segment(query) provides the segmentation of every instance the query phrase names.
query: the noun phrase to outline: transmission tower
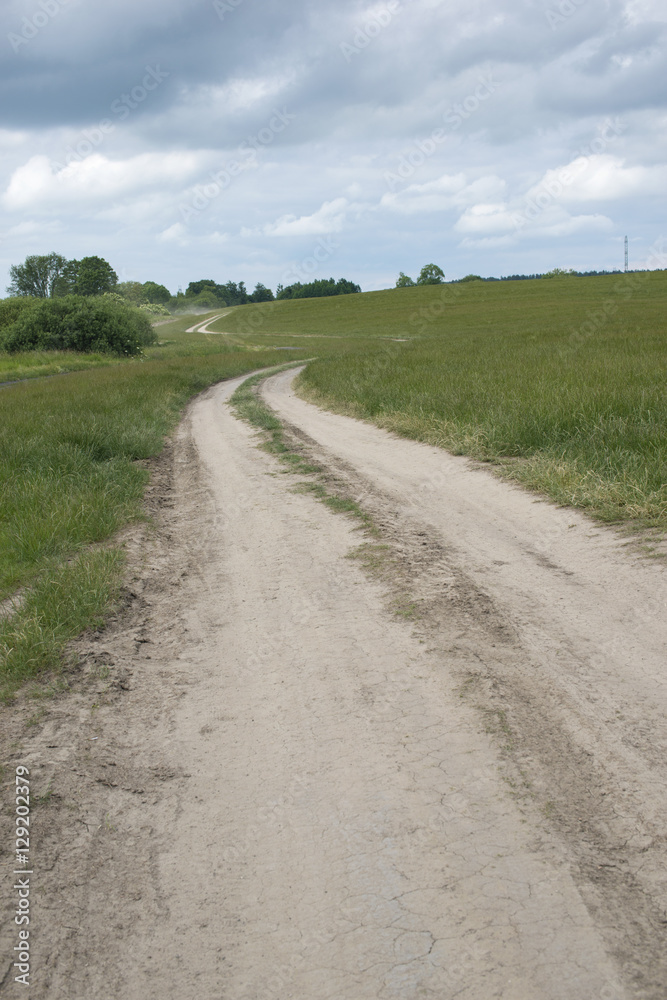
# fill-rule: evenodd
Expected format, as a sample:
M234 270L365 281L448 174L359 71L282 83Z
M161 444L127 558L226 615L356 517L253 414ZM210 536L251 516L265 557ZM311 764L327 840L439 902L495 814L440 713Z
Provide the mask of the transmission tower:
M628 272L629 266L629 253L628 236L625 236L625 263L624 268L625 272Z

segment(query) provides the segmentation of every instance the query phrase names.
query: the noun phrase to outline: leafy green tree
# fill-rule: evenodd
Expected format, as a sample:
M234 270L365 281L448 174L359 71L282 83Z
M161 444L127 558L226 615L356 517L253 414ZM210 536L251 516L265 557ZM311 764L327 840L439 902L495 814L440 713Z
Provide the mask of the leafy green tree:
M109 263L105 260L97 256L89 256L77 262L73 262L76 266L76 278L74 284L74 293L84 296L99 295L114 290L118 283L118 276Z
M66 258L59 254L53 252L46 255L34 255L28 256L23 264L9 266L11 282L7 289L8 293L12 296L30 296L40 298L52 297L57 294L58 282L62 277L69 263Z
M460 279L459 278L459 283L465 283L473 281L482 281L485 280L481 278L481 276L474 274L469 274Z
M250 301L254 303L273 301L274 297L272 290L263 285L262 283L258 283L250 297Z
M415 285L414 280L407 275L401 271L396 281L395 287L411 287Z
M305 284L298 282L292 285L280 289L277 296L278 299L289 299L330 296L344 294L361 293L361 286L341 277L337 282L332 277L328 279L321 279Z
M145 300L144 285L137 281L126 281L118 284L114 290L123 297L123 299L136 305L142 304Z
M445 274L439 266L431 263L426 265L421 269L419 277L417 280L417 285L427 285L444 283L445 278Z
M165 286L152 281L148 281L143 284L144 301L150 304L156 304L165 305L171 300L171 294Z
M222 286L217 286L221 289L222 297L227 304L231 306L246 304L251 301L244 282L235 283L231 281Z
M216 283L211 279L203 279L199 281L190 282L186 290L185 295L188 301L188 306L191 304L190 300L205 291L216 296L218 300L218 305L224 305L233 306L245 304L253 300L247 291L244 282L235 283L230 281L225 284Z
M186 300L188 308L193 308L211 310L224 306L226 303L217 296L214 291L204 288L200 293L194 296L187 296Z
M75 260L68 260L63 268L61 274L54 280L52 291L52 297L61 297L73 294L75 293L79 262Z
M219 287L213 279L203 279L188 284L185 294L188 297L193 297L199 295L203 290L212 291L215 295Z

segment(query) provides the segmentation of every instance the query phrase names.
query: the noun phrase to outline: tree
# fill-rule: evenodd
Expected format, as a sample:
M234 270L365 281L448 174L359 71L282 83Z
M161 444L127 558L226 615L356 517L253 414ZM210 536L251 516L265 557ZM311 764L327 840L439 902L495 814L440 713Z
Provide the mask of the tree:
M251 302L256 303L265 302L274 300L274 296L272 290L268 288L261 283L258 283L255 288L254 292L250 296Z
M100 295L114 290L118 283L118 276L107 261L97 256L84 257L81 261L71 263L76 264L76 278L74 282L74 293L84 296Z
M398 278L397 278L395 287L410 287L415 285L414 280L401 271Z
M248 303L250 299L245 286L244 282L237 283L230 281L224 285L218 286L221 298L230 306L242 305Z
M427 264L421 269L417 284L422 285L439 284L444 282L445 275L441 268L434 264Z
M126 281L120 283L116 286L115 291L128 301L138 305L142 304L145 300L144 285L137 281Z
M68 260L59 275L54 281L51 293L52 297L64 297L75 293L78 270L78 261L74 260Z
M152 281L148 281L143 284L144 301L150 304L160 304L165 305L171 300L171 294L165 286Z
M346 294L361 293L361 287L349 280L341 278L337 281L332 277L328 279L319 279L307 284L298 283L285 287L279 286L277 298L282 300L289 299L330 296Z
M188 284L185 294L189 297L199 295L203 290L212 291L216 295L219 287L213 279L203 279Z
M214 310L227 304L217 296L214 292L205 287L197 296L187 296L187 304L188 308L200 308L208 310Z
M28 256L23 264L10 266L11 283L7 289L9 294L15 296L31 296L41 298L53 297L57 293L58 283L70 263L61 255L54 252L47 255L34 255Z
M567 277L576 276L577 272L572 269L563 269L556 267L550 271L543 274L541 278L552 278Z

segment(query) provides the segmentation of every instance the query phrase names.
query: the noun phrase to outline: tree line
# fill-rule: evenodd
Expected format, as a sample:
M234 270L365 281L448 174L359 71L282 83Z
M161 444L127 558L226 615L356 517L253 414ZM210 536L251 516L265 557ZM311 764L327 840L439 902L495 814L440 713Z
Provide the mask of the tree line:
M174 297L167 287L156 282L118 281L118 275L107 261L98 256L85 257L80 260L70 260L55 252L49 254L28 256L24 262L10 267L11 282L7 289L10 296L40 298L60 298L72 295L87 297L105 295L118 297L133 305L152 313L186 311L192 309L212 309L285 299L327 296L362 292L360 286L346 279L323 279L304 284L299 282L285 287L279 284L275 293L262 283L257 283L253 291L249 293L243 281L220 283L211 278L190 282L185 292L179 291Z

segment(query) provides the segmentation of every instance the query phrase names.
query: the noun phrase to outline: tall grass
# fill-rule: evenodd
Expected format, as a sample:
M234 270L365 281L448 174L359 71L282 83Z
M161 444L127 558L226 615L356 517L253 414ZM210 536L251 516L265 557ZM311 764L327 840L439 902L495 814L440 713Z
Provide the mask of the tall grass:
M284 355L277 352L234 351L221 354L120 365L64 375L57 379L25 382L0 390L0 599L28 587L26 601L0 632L0 649L4 643L4 673L11 687L34 669L31 665L57 662L54 651L104 611L113 593L118 564L115 560L75 558L93 543L107 541L118 528L141 515L141 502L148 473L142 461L158 453L188 399L211 384L261 366L284 362ZM54 582L69 559L67 585L80 594L79 604L87 610L82 618L71 614L60 600ZM47 604L51 609L49 620L70 622L61 629L41 628L41 610ZM21 654L7 652L14 647L6 630L21 636ZM98 594L87 603L80 595ZM24 663L26 674L15 665Z
M257 322L256 342L293 337L296 344L306 342L320 358L300 376L301 390L321 405L373 421L395 432L495 463L505 475L562 503L577 506L606 522L631 522L641 527L667 528L667 272L649 274L399 289L331 300L285 301L264 309L262 326ZM232 330L249 321L238 311L220 322Z
M4 701L18 685L45 669L59 666L65 644L87 628L102 624L106 613L112 608L120 590L124 555L117 547L82 552L72 563L50 565L45 568L37 586L28 591L17 613L0 618L0 655L2 659L2 674L0 678L0 696Z

